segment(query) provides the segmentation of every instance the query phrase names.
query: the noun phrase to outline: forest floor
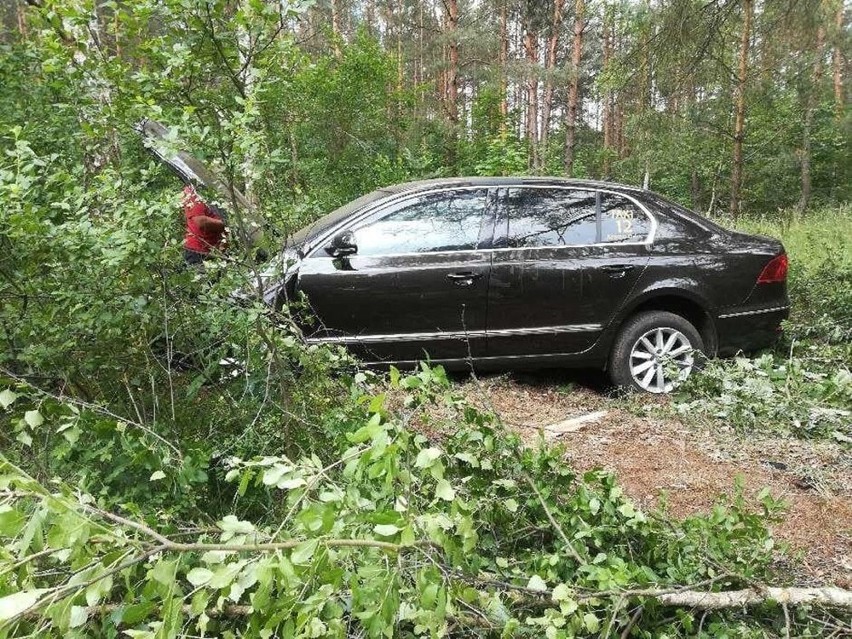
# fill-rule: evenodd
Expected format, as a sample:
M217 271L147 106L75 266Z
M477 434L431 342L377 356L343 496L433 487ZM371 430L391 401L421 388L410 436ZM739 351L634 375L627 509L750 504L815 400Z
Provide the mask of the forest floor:
M549 371L481 377L477 380L457 379L457 386L473 403L496 413L505 424L518 431L524 440L533 443L541 437L565 444L567 458L579 472L600 467L614 472L627 494L647 511L664 507L669 515L678 518L709 511L722 495L732 495L738 476L744 481L744 495L759 509L757 495L765 487L788 506L783 519L772 527L776 540L787 543L790 553L783 566L800 583L852 587L852 459L847 450L832 442L753 434L746 437L719 423L702 423L676 417L666 406L670 398L649 396L615 397L600 373ZM568 426L568 432L557 433L554 424L593 413L593 420Z

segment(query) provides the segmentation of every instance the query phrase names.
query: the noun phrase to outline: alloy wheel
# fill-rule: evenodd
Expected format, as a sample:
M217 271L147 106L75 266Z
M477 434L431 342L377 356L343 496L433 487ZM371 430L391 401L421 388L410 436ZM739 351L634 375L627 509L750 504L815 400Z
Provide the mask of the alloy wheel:
M657 327L646 332L636 341L631 350L629 366L632 378L641 389L652 393L668 393L688 377L694 366L694 349L688 338L679 330L669 327Z

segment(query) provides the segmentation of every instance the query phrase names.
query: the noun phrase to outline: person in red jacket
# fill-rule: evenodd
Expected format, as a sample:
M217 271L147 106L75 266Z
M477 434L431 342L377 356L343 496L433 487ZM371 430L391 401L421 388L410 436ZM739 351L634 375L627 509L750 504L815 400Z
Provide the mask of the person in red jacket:
M225 222L206 204L202 201L191 185L185 185L182 202L185 216L186 230L184 242L184 260L189 265L201 264L209 257L211 250L222 248L226 227Z

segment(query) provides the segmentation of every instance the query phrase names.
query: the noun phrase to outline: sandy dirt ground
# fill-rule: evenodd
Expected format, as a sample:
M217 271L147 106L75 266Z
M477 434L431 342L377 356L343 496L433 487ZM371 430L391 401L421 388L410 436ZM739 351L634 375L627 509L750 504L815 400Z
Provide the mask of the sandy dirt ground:
M707 425L669 416L674 412L661 410L668 399L644 395L615 399L599 373L543 372L482 377L477 380L459 378L456 385L472 402L495 411L505 423L518 431L527 442L543 437L566 444L566 457L579 472L596 467L613 471L627 494L647 511L658 508L664 497L668 512L676 518L709 511L722 494L732 494L737 477L744 478L747 497L757 505L756 496L764 487L787 504L786 517L773 528L777 539L788 544L795 564L797 582L852 588L852 455L830 442L807 441L786 437L756 436L745 437L719 423ZM594 420L568 426L568 432L559 433L552 425L598 412Z

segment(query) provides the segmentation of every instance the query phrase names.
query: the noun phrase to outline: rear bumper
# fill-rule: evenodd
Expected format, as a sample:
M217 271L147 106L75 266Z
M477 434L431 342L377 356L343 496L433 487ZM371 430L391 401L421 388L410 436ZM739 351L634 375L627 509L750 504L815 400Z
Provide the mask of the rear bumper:
M740 351L749 352L772 345L781 335L781 322L789 317L790 305L782 305L762 308L733 310L718 315L715 322L718 336L718 354L723 356L733 354Z

